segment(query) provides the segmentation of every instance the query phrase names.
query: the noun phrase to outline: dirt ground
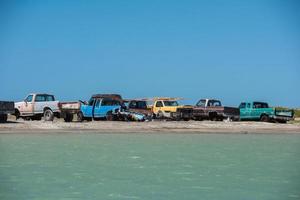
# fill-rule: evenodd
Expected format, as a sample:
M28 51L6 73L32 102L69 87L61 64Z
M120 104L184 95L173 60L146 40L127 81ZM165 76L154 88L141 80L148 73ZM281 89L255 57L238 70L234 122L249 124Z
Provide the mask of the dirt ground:
M16 121L14 117L9 117L9 122L0 124L0 133L47 133L70 132L70 133L77 132L109 133L244 133L242 134L251 133L300 133L300 122L294 122L285 124L257 122L233 122L225 121L221 122L203 121L162 121L140 122L127 122L105 121L77 122L66 123L61 119L56 119L52 122L47 122L43 120L39 121L25 121L21 119Z

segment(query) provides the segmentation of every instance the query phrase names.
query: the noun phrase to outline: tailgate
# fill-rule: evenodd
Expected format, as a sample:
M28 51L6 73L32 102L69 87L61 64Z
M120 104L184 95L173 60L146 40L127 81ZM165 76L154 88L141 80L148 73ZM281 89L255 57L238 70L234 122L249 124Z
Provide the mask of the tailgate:
M59 105L59 109L62 110L79 110L81 106L81 103L79 102L60 102Z
M0 112L12 112L13 114L14 110L14 102L6 101L0 101Z
M239 108L231 107L224 107L224 114L227 115L240 115L240 109Z
M286 117L290 117L292 118L294 114L294 111L292 110L285 109L275 108L275 115L278 116Z

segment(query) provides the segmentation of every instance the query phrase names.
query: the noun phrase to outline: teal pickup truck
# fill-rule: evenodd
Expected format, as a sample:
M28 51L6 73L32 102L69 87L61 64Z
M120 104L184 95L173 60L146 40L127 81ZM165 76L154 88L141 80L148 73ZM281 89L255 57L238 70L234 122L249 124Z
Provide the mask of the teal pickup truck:
M262 102L242 102L239 107L240 109L240 120L251 120L255 121L272 122L286 123L288 121L293 119L294 114L293 110L275 108L269 107L268 103Z

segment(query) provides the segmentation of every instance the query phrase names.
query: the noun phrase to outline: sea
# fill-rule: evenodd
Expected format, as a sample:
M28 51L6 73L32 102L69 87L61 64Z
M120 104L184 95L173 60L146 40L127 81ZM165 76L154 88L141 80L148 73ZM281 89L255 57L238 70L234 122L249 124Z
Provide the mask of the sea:
M0 200L70 200L75 199L90 200L136 199L147 200L236 200L271 200L300 199L300 134L233 134L227 133L219 134L157 133L153 134L137 133L104 134L84 132L80 133L8 133L0 134Z

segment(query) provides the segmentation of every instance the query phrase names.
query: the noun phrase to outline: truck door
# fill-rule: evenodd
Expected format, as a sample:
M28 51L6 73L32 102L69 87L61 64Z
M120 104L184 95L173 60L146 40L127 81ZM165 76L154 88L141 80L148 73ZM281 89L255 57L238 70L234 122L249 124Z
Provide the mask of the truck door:
M240 109L240 118L243 119L247 119L248 115L247 117L248 113L247 115L248 108L246 107L246 103L241 103L239 107Z
M44 95L37 95L35 96L34 105L34 112L37 113L43 113L43 108L45 104L46 100L46 96Z
M160 111L163 106L163 105L162 101L157 101L154 106L153 108L153 112L156 114Z
M252 119L260 119L261 111L261 103L257 102L253 102L252 109L251 113L250 114Z
M94 110L94 117L97 118L103 117L103 108L101 104L101 99L97 99L95 103ZM102 100L103 102L103 99Z
M26 99L25 98L24 103L23 110L21 107L21 112L23 111L24 114L33 114L34 110L33 104L34 98L33 100L33 95L28 95Z
M93 98L91 98L88 103L87 105L83 105L81 106L81 110L83 114L84 117L93 117L93 109L95 101L95 99Z

